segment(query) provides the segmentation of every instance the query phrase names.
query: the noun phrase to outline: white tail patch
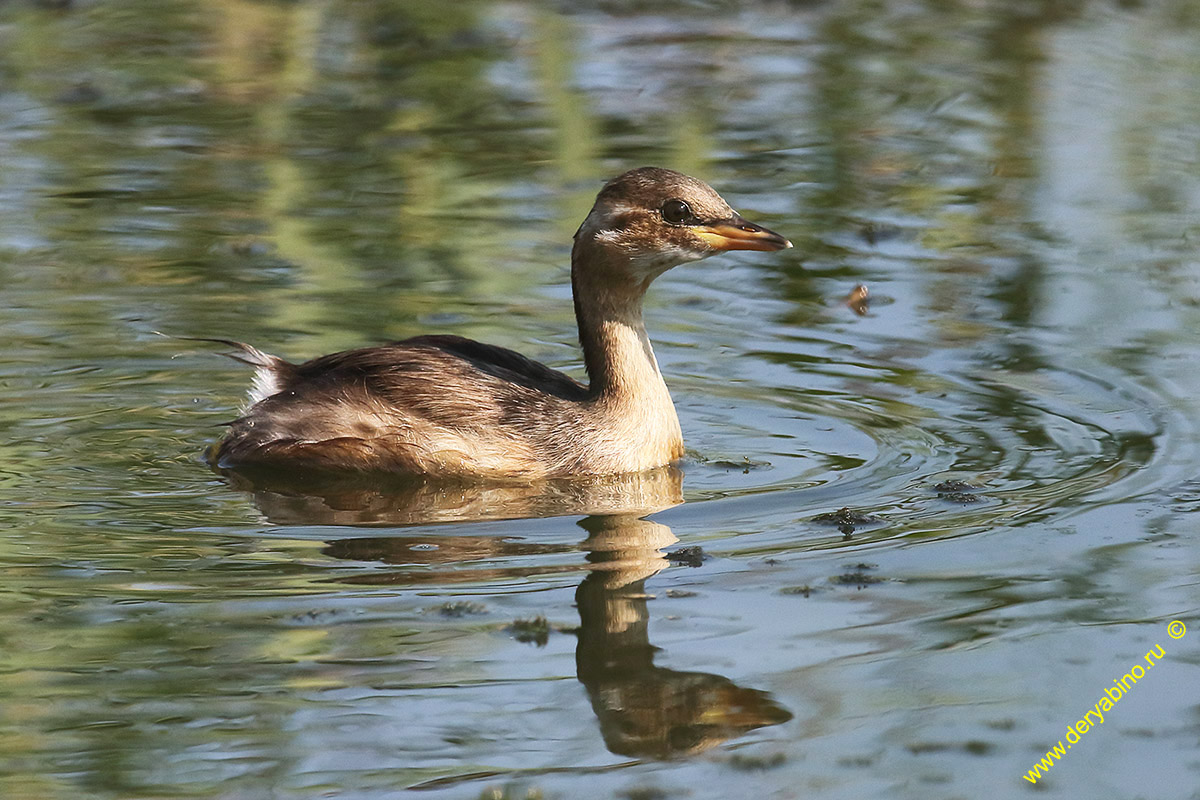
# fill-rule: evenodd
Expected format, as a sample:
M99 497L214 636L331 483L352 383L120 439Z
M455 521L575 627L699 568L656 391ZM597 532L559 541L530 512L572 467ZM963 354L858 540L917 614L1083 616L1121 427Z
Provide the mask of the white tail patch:
M281 359L242 342L228 339L201 337L170 337L179 339L219 343L235 348L237 352L225 353L228 358L255 367L251 388L248 393L245 410L267 398L279 393L283 387L281 379L289 374L292 365Z
M256 369L252 379L252 384L248 394L247 407L252 406L280 392L282 388L277 374L271 366L261 365L256 365Z

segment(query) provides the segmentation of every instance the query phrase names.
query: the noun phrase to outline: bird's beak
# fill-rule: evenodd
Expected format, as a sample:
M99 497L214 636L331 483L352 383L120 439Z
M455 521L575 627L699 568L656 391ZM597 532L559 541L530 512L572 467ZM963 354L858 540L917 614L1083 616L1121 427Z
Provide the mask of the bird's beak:
M737 214L728 219L694 226L692 231L710 246L720 251L736 250L774 251L791 248L792 244L786 239L773 231L747 221Z

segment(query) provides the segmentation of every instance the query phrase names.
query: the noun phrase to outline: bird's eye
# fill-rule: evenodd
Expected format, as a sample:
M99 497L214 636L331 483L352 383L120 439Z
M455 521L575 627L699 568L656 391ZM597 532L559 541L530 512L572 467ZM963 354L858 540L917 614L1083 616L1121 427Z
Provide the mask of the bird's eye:
M683 201L676 199L670 199L665 202L660 210L664 221L670 224L681 224L689 221L693 219L693 214L688 204Z

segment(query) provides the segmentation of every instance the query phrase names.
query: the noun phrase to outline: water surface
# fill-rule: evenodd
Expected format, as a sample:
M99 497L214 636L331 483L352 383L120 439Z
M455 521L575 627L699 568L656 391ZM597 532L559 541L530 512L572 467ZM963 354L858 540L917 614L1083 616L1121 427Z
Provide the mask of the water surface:
M976 797L982 788L1006 796L1194 798L1200 730L1200 552L1193 540L1200 503L1200 263L1195 254L1200 183L1200 5L1130 3L374 3L124 0L0 5L0 579L0 795L23 798L476 797ZM421 333L457 333L508 346L579 375L567 270L570 237L606 177L651 162L708 179L745 215L790 237L794 251L721 257L672 271L651 290L647 320L690 447L678 471L524 491L359 484L308 491L244 485L209 471L201 454L239 407L250 377L242 366L154 332L234 337L293 359ZM1022 776L1154 645L1167 653L1035 785ZM1174 618L1194 628L1182 639L1166 635ZM870 302L845 302L861 283Z

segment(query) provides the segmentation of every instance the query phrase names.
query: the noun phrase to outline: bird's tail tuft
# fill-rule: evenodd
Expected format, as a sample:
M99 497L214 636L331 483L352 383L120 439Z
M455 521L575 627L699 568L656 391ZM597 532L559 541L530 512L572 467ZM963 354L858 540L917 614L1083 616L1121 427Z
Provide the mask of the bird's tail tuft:
M225 356L255 368L252 385L249 391L248 404L253 405L281 391L294 371L294 365L283 359L260 350L252 345L229 339L205 337L177 336L156 332L160 335L179 340L215 343L234 348L235 352L224 353Z

